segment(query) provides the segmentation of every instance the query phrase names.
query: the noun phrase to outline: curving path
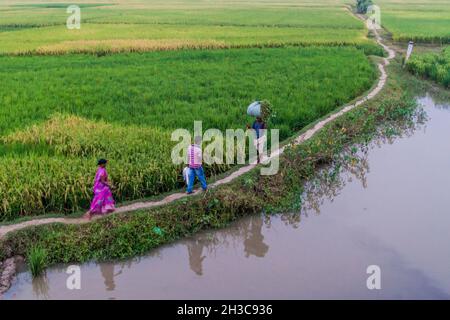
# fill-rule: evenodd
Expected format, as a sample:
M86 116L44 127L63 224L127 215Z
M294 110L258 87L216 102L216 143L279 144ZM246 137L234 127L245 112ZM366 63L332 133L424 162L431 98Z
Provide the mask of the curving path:
M362 98L358 100L353 104L347 106L323 120L317 123L311 128L299 136L288 146L299 144L309 139L327 124L356 107L375 97L382 89L385 85L387 77L385 66L389 64L389 61L395 57L395 51L382 43L381 36L374 30L377 43L381 45L388 54L388 58L383 58L383 63L378 64L378 68L380 72L377 85ZM90 221L80 218L38 218L20 223L0 227L0 240L9 233L15 231L31 226L35 226L55 223L72 224L80 224L89 223ZM124 206L118 208L115 213L136 211L137 210L151 208L167 204L188 196L184 193L176 193L170 195L159 201L139 202ZM243 167L226 177L211 184L209 188L214 188L232 181L236 178L252 170L256 165L251 164ZM287 146L283 146L270 156L275 157L281 154ZM91 221L103 218L101 217L94 217ZM193 194L198 194L201 190L196 190Z

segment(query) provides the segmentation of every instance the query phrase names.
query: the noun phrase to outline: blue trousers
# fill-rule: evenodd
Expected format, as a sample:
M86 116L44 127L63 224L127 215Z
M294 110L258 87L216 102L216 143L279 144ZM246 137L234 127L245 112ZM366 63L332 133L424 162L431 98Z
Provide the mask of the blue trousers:
M193 191L193 186L195 181L195 177L198 177L199 180L204 191L205 190L207 189L207 184L204 172L203 167L201 167L197 169L190 168L188 173L189 181L187 189L188 194L189 193Z

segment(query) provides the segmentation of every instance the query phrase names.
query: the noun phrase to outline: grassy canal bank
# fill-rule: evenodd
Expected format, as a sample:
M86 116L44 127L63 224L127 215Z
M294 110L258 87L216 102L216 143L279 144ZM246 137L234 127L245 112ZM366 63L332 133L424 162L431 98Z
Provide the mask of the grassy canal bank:
M154 248L205 229L220 228L241 217L258 212L276 212L293 210L301 205L298 200L305 181L313 177L319 169L328 164L339 167L339 161L357 161L357 157L352 156L360 146L364 146L374 137L380 134L395 135L399 123L408 124L416 117L416 105L412 96L417 93L419 88L428 85L401 70L401 64L397 61L388 66L389 78L386 86L376 98L350 111L327 125L313 137L301 144L287 149L280 157L280 172L274 176L261 176L258 169L253 170L230 183L211 190L208 193L177 201L166 206L131 213L115 214L88 224L78 225L67 225L57 224L32 227L9 234L0 243L0 260L17 255L23 255L29 259L39 250L40 267L62 262L83 262L91 260L101 261L127 258L142 254Z

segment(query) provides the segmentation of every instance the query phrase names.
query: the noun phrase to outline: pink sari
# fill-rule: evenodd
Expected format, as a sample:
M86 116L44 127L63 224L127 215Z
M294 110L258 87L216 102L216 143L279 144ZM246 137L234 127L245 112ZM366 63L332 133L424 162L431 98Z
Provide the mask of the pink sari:
M113 198L112 193L109 187L101 182L101 177L109 177L105 168L99 167L96 174L95 178L93 192L94 190L94 198L91 203L90 210L91 214L104 214L112 212L115 210L115 202Z

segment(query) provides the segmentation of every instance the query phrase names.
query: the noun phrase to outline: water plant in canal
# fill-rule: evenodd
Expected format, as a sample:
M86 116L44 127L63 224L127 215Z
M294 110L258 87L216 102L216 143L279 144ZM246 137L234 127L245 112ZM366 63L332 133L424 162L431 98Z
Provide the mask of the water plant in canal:
M43 248L38 246L34 246L29 249L29 250L27 254L27 262L31 273L33 277L36 277L42 274L45 269L47 265L47 251Z

